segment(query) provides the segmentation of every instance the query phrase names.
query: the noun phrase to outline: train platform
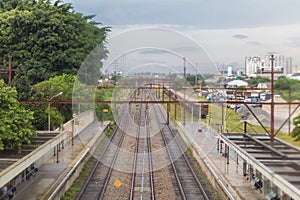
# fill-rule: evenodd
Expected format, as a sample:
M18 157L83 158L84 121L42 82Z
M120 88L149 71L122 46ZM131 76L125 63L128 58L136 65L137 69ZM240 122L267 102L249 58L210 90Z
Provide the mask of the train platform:
M109 123L109 122L100 123L98 122L94 122L85 129L83 130L81 134L76 136L73 140L73 146L71 141L70 143L64 145L64 148L61 148L58 155L53 156L42 165L38 170L36 174L29 179L23 182L17 186L14 198L14 200L22 200L26 199L31 200L44 199L52 188L60 179L71 166L76 159L77 159L81 152L85 150L87 145L98 133L99 137L103 132Z
M191 141L190 146L194 146L194 148L200 150L196 152L200 155L200 156L203 161L211 168L218 177L220 182L224 185L231 194L233 199L249 199L262 200L266 198L260 190L256 190L251 182L243 173L243 163L241 159L239 161L237 158L237 154L232 151L229 155L229 165L227 158L226 159L223 152L223 154L218 151L218 141L215 133L211 130L205 124L201 124L196 122L187 122L184 127L182 123L178 123L179 130Z

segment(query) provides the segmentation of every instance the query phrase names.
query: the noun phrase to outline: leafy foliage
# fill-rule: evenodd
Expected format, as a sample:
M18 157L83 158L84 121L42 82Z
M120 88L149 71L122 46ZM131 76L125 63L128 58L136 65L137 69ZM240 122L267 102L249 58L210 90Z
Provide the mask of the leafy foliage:
M1 118L0 123L0 150L9 149L20 148L23 143L30 143L29 138L30 136L34 135L34 131L32 124L33 116L33 112L25 109L21 106L17 100L17 91L13 88L9 87L5 85L3 80L0 80L0 114Z
M13 82L13 86L15 87L18 92L18 100L26 100L30 98L30 94L31 88L32 87L29 80L27 76L22 75L21 74L19 78L18 76L18 81Z
M279 79L275 82L274 87L276 89L300 89L300 82L299 80L284 78L280 78L282 79Z
M31 100L49 100L58 93L63 92L63 94L51 100L54 101L52 102L62 100L68 100L72 99L72 94L74 83L76 79L76 76L68 74L62 74L64 75L54 77L47 80L39 83L33 86L31 90ZM72 118L72 105L65 105L52 103L50 109L51 125L51 129L55 127L59 127L61 123ZM35 119L33 123L36 128L40 130L47 130L48 124L47 120L48 118L49 109L48 108L49 104L33 104L29 105L31 110L34 110L34 117Z
M274 88L278 90L277 93L278 93L287 101L291 100L292 101L296 100L300 100L300 82L299 80L284 78L282 78L275 81ZM289 89L291 93L289 95Z
M61 4L61 1L57 1L52 4L50 0L5 0L0 2L0 42L1 46L0 53L0 63L7 67L7 56L10 51L13 55L13 62L14 66L20 66L21 70L21 75L16 77L15 83L24 75L30 80L30 84L34 84L50 78L64 73L75 74L88 54L93 49L99 44L103 44L107 33L109 29L108 27L98 28L97 23L91 20L93 16L85 16L75 12L70 4ZM99 54L93 56L98 61L106 56L106 51L102 45L99 49ZM96 65L91 65L99 68L100 62ZM94 72L97 69L89 71Z
M298 116L293 119L293 123L295 127L292 131L291 134L292 137L295 138L296 141L300 141L300 115Z
M103 121L108 120L112 121L114 120L112 110L111 105L107 104L97 104L95 107L96 112L96 116L98 120ZM110 100L111 100L113 93L113 88L109 88L105 89L101 88L102 89L97 89L95 95L95 101ZM103 112L103 109L108 109L108 111L107 113Z
M195 75L191 74L187 75L187 79L186 77L188 83L192 86L198 86L200 83L202 87L206 86L205 80L204 79L202 75L200 74Z
M249 86L255 88L257 87L259 83L269 83L270 81L270 79L266 77L262 77L258 76L259 77L252 77L248 80L247 81Z

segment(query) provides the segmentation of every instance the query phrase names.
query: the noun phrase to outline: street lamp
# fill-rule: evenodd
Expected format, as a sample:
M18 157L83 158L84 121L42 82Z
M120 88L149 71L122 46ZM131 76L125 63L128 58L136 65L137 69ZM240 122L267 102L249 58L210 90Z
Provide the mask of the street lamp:
M51 100L54 98L59 96L63 94L63 92L59 92L59 93L53 96L49 99L48 110L48 131L50 131L50 108Z

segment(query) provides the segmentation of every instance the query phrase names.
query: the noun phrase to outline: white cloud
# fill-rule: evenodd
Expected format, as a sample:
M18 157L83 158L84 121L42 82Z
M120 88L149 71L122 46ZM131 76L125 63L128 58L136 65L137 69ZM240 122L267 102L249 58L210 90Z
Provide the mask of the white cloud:
M150 26L167 28L182 32L192 38L205 48L212 60L219 63L227 63L238 62L243 67L245 56L263 56L268 52L278 52L288 56L292 56L294 64L300 65L300 41L299 37L300 33L300 13L298 10L300 4L299 0L236 0L163 0L150 0L146 1L136 0L130 0L126 1L122 0L66 0L73 3L76 10L85 14L96 14L96 21L102 22L105 25L112 25L113 31L110 36L118 34L124 30ZM242 36L243 39L237 39L233 36ZM186 51L191 48L185 46Z
M162 0L149 0L145 1L137 0L84 0L65 0L74 4L75 9L86 14L97 14L96 20L108 25L151 24L171 24L187 26L196 26L200 28L212 28L216 29L231 28L254 27L273 25L284 25L298 22L300 18L300 13L298 10L300 4L299 0L248 0Z

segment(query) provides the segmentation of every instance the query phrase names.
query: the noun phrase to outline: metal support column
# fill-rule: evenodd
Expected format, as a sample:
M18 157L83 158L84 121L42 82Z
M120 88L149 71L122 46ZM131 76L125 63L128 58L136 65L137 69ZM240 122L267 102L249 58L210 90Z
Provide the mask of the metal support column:
M56 156L56 146L54 146L54 152L53 156Z
M248 122L244 121L244 134L247 134L247 123Z
M164 87L163 85L162 92L162 101L164 101Z
M12 80L12 55L10 52L9 56L9 60L8 67L9 68L8 71L8 86L11 86Z
M266 177L262 177L263 186L262 187L264 196L265 195L267 195L270 191L271 186L270 182Z
M170 116L169 118L170 108L170 103L167 103L167 125L169 125L169 120Z
M249 166L249 176L250 182L254 177L253 168L250 164Z
M271 96L272 94L271 99L271 117L270 121L271 119L270 128L270 134L271 144L273 144L275 135L274 132L274 56L272 53L271 58Z
M186 115L185 111L186 112L185 110L186 96L186 90L185 92L186 88L186 68L185 63L186 65L185 61L186 63L186 59L187 58L183 57L184 73L183 87L184 93L184 99L183 114L183 123L184 127L186 125L186 121L185 116L186 118L185 113Z
M74 145L74 118L72 121L72 126L71 139L71 143L73 147Z
M59 157L59 155L58 144L56 148L57 150L56 154L57 158L57 163L59 163L59 159L58 161Z
M194 119L194 105L192 103L191 115L192 113L192 120L191 120L193 123Z
M227 144L227 151L226 156L227 160L227 164L229 164L229 146Z
M175 116L175 120L177 120L177 103L174 104L175 109L174 110Z
M288 135L290 135L291 129L291 103L290 105L291 99L291 87L289 90L289 111L288 126Z
M160 95L161 93L160 88L160 84L158 87L158 99L160 99Z
M246 176L247 174L247 163L244 159L243 161L243 175Z

